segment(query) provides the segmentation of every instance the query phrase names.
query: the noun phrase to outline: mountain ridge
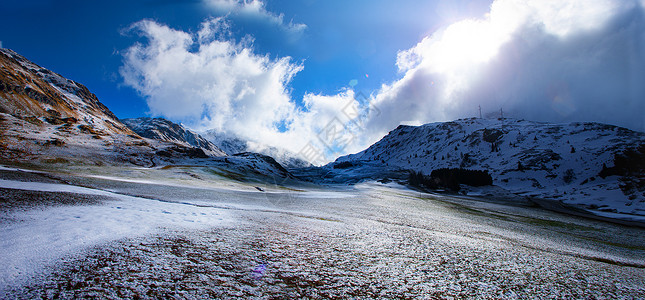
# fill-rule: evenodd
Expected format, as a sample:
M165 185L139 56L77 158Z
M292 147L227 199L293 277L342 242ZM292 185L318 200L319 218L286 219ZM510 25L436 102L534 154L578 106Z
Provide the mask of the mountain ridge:
M259 144L252 143L234 135L224 133L214 130L209 130L200 134L202 136L230 155L247 152L253 152L269 156L288 169L311 167L312 164L297 156L298 155L287 150Z
M209 156L226 156L227 153L200 135L186 128L182 125L178 124L162 118L157 118L141 117L139 118L133 118L121 119L122 122L137 134L143 137L156 140L161 140L178 144L188 147L193 147L201 149Z
M224 157L225 153L203 138L179 125L163 119L144 119L140 132L152 138L140 136L123 123L85 86L39 66L10 49L0 49L0 155L4 163L49 168L87 166L105 167L105 165L176 169L176 176L197 175L189 172L196 172L206 176L224 177L245 181L279 181L275 178L293 178L290 173L272 159L259 154L249 154L233 157ZM189 171L182 170L184 165Z
M420 172L429 175L432 170L443 168L466 168L486 170L491 173L497 185L519 195L557 200L611 212L631 213L645 215L645 179L643 173L624 176L615 175L603 178L599 175L603 169L612 167L616 158L645 144L645 133L633 131L622 127L591 122L578 122L558 124L511 119L484 119L472 118L446 122L439 122L416 126L401 125L377 142L361 152L340 157L325 168L331 169L341 163L361 165L365 163L380 163L387 167ZM645 158L639 154L635 158L639 163Z
M92 93L82 84L65 78L58 74L39 66L12 50L2 48L0 52L0 112L20 117L44 116L44 121L51 123L63 123L62 119L71 118L77 119L75 123L82 123L95 129L115 133L130 135L136 135L119 121L117 117Z
M234 137L223 137L212 131L202 136L168 120L145 118L129 121L139 134L124 124L83 85L42 68L11 50L0 48L0 155L7 161L57 163L101 166L106 163L118 165L128 164L149 168L163 166L199 166L232 178L258 180L278 177L296 179L291 172L297 171L296 177L308 179L314 182L348 184L366 180L404 180L408 171L430 174L432 170L443 168L479 169L489 171L496 185L515 195L558 201L606 213L645 215L645 134L616 126L591 122L556 124L504 118L496 119L482 119L474 118L412 126L400 125L377 142L361 152L340 157L334 162L320 168L308 166L291 153L268 146L254 151L247 141ZM226 144L226 151L216 144Z

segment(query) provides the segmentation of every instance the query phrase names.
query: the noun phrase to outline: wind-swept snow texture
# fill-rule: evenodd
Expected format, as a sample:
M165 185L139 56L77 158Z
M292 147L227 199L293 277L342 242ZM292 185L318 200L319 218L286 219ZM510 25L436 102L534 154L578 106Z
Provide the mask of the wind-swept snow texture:
M530 299L534 298L641 299L645 293L645 246L643 230L559 214L533 207L510 206L439 195L424 194L393 184L362 183L352 186L299 191L276 189L269 193L258 191L249 186L248 191L199 189L185 187L102 181L89 181L91 186L106 186L122 192L131 191L166 201L190 202L208 211L213 207L228 207L221 222L230 219L229 225L193 230L188 223L177 222L190 230L167 231L134 238L127 238L95 247L57 261L55 266L46 269L32 282L12 289L0 298L125 299L147 298L198 299L302 299L428 299ZM137 199L150 210L153 216L163 215L157 209L173 212L185 211L173 206L160 206ZM122 205L116 200L106 200L106 210ZM29 220L24 227L41 223ZM132 226L140 225L143 221L133 220ZM74 226L75 219L66 218ZM138 219L139 214L128 214Z

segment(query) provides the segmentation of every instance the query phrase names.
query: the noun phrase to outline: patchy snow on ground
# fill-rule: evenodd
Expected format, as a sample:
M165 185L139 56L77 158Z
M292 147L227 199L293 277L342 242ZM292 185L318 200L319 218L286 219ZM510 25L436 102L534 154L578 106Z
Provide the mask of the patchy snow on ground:
M0 291L11 285L18 284L32 276L43 267L72 252L111 241L157 233L166 229L202 229L225 224L231 221L230 215L221 209L210 207L200 207L186 203L173 203L134 197L98 190L68 185L46 183L0 180L0 187L4 188L59 193L63 192L92 195L106 199L103 205L57 206L14 212L11 217L19 221L0 224L0 266Z
M641 298L645 293L642 231L565 216L529 207L514 207L415 192L393 183L385 185L369 182L319 193L298 192L283 201L277 201L278 193L235 193L237 202L228 212L237 216L233 226L217 226L203 230L170 232L123 240L93 248L77 256L66 259L38 281L12 294L25 298L109 298L113 299L156 298L192 299L255 298L464 298L526 299L538 297L554 298ZM150 191L182 202L189 195L190 202L208 204L207 198L197 190L174 188L171 196L161 188ZM232 198L221 195L209 202L211 206L221 206ZM124 184L137 187L148 190L145 184ZM334 193L351 197L330 197Z
M643 229L630 228L552 213L533 207L510 206L412 191L395 183L381 184L369 182L343 187L257 190L245 191L107 180L93 177L74 178L58 174L60 178L77 186L3 180L0 187L45 191L45 196L72 195L90 195L103 202L77 205L42 206L14 212L10 221L0 223L0 261L5 267L0 273L0 298L100 298L121 299L144 298L428 298L530 298L538 296L561 298L638 298L644 294ZM159 174L140 178L154 181L168 170L158 170Z

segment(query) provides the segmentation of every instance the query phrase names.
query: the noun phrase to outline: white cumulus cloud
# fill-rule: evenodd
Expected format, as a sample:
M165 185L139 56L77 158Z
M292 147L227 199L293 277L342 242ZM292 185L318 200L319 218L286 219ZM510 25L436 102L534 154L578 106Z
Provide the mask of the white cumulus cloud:
M198 130L215 130L239 136L257 145L280 147L296 153L313 141L315 148L327 155L322 161L329 161L331 152L317 136L319 131L336 118L346 123L354 117L345 117L341 110L346 106L355 102L353 92L349 91L330 96L307 94L303 97L304 107L297 107L290 97L288 85L294 76L304 68L301 64L293 62L290 57L272 58L254 53L252 42L249 38L239 42L231 39L226 21L221 18L206 20L197 33L188 33L148 20L137 22L130 29L144 38L143 42L137 43L123 52L124 63L120 71L126 85L133 87L146 99L152 115L165 117L185 124Z
M403 77L396 81L385 85L374 94L375 103L384 113L378 118L369 121L372 142L402 122L416 124L476 116L480 104L484 111L497 111L501 108L515 117L547 121L597 121L624 126L641 131L645 130L645 28L645 21L642 1L616 0L495 0L491 6L490 12L481 18L465 20L447 26L426 37L414 47L399 52L396 63Z
M369 101L356 101L353 90L343 90L335 95L304 94L304 107L295 105L289 93L289 82L305 67L288 57L274 58L254 53L252 38L234 41L223 19L207 20L197 33L182 32L151 21L140 21L131 28L147 40L127 48L121 73L127 85L132 86L147 99L152 114L183 122L197 129L216 129L239 135L259 144L286 148L296 153L310 146L327 154L323 162L334 158L329 156L360 151L400 124L419 124L476 116L480 105L484 112L502 109L511 116L541 121L598 121L645 131L645 12L642 0L495 0L488 13L480 18L460 21L440 29L409 49L400 51L396 59L400 77L369 95ZM212 4L234 11L266 15L284 24L282 17L267 13L261 1L211 0ZM360 116L348 112L353 107L363 108L368 102L379 112Z
M242 17L251 18L262 20L279 27L293 34L300 34L306 30L307 26L301 23L295 23L291 21L284 21L284 14L276 14L266 10L264 2L259 0L203 0L205 4L214 9L221 12L232 14Z

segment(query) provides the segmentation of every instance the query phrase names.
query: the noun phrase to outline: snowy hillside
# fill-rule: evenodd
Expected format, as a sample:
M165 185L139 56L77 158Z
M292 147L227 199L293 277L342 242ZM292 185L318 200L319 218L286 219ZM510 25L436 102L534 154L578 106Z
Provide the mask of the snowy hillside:
M208 155L213 156L224 156L227 154L212 143L196 133L185 128L183 126L162 118L153 118L141 117L143 118L122 119L121 121L132 130L141 136L149 139L166 141L186 146L187 147L193 147L201 149Z
M247 151L247 142L239 138L218 132L214 130L210 130L200 134L202 136L215 145L220 149L229 155L245 152Z
M0 148L0 155L5 159L32 163L41 162L49 163L56 162L77 162L87 164L122 163L142 165L151 165L151 154L155 148L128 128L84 86L46 69L42 68L11 50L0 49Z
M378 142L362 152L338 158L331 166L344 162L381 162L384 166L419 171L428 174L438 168L462 168L488 170L494 178L494 184L517 194L547 199L561 200L566 203L577 204L602 211L645 215L645 194L643 172L627 175L598 176L604 165L608 168L613 167L615 156L645 144L645 134L614 126L595 123L552 124L510 119L477 119L473 118L441 123L433 123L420 126L399 126ZM637 161L633 163L641 165L644 153L635 151Z
M282 165L287 168L300 168L313 166L310 163L300 158L295 154L286 150L246 141L238 137L213 130L211 130L200 134L229 155L246 152L254 152L269 156L273 158Z
M84 86L39 66L13 51L8 49L0 49L0 112L36 122L35 118L42 118L39 120L53 125L68 124L79 124L76 126L83 126L82 131L87 132L93 132L99 135L106 134L134 134L128 128L119 122L118 118L106 107Z
M202 167L213 170L230 178L244 180L265 178L269 179L291 177L289 173L272 159L259 155L245 155L237 157L224 158L225 153L207 140L179 125L160 119L143 118L127 121L130 126L147 138L143 138L125 125L84 86L38 66L11 50L0 48L0 157L5 162L68 166L77 165L133 165L149 168L158 168L182 165Z

